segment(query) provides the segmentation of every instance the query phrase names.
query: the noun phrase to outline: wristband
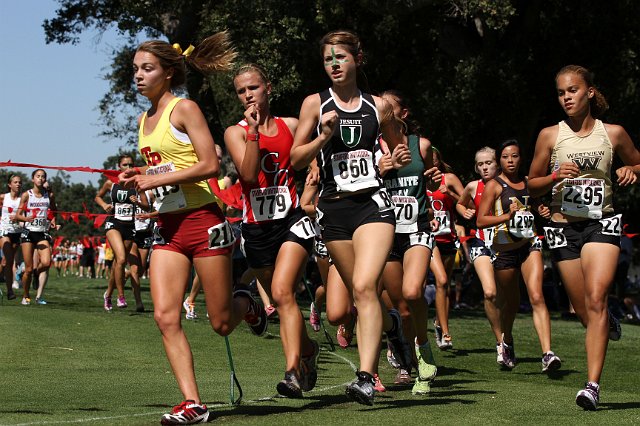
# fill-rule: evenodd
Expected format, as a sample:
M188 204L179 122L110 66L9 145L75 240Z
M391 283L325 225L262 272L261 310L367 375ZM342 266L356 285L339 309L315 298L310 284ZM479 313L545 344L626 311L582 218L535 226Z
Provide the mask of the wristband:
M247 141L259 141L259 133L254 134L248 133L247 134Z
M555 182L558 180L557 173L557 171L553 171L551 175L552 181Z
M140 169L138 168L140 167L134 167L133 169L136 173L137 174L141 175L142 173Z

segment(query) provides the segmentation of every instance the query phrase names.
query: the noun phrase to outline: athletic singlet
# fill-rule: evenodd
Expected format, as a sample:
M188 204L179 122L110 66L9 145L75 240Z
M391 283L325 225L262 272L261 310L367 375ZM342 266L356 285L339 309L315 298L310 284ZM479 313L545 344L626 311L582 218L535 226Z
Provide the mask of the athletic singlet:
M48 217L48 213L50 206L50 200L48 192L46 190L42 195L42 197L36 197L32 190L28 190L28 200L27 202L25 216L30 217L36 217L32 222L26 222L25 227L27 230L35 232L48 232L50 222Z
M457 202L451 195L444 193L439 189L434 192L427 190L427 194L430 198L431 206L433 210L434 217L439 223L439 229L434 234L437 242L444 243L451 243L455 241L456 237L455 226L455 206ZM442 177L441 186L446 186L445 175L443 172Z
M145 173L149 174L161 174L183 169L191 166L199 161L188 135L177 130L170 124L170 116L175 106L183 98L174 98L169 102L155 128L149 135L144 135L144 127L147 116L146 111L142 117L139 130L139 150L149 167ZM212 193L206 180L195 183L163 186L153 189L159 208L159 213L164 213L197 208L215 202L216 198Z
M113 218L118 221L130 223L134 219L135 207L134 203L130 199L131 196L137 197L137 194L134 188L127 189L120 185L113 183L110 193L111 202L113 206Z
M582 137L575 134L564 121L559 122L558 136L551 155L550 168L552 172L558 170L562 163L572 161L580 168L581 174L575 179L565 179L555 184L552 190L552 201L551 205L555 211L560 210L564 215L578 218L599 219L605 214L613 212L612 195L612 186L610 174L613 156L613 147L605 128L601 120L595 120L594 127L588 135Z
M243 196L243 223L260 223L285 218L291 211L299 206L299 201L294 180L295 173L290 160L290 153L293 142L293 136L285 122L280 117L274 117L278 132L273 136L268 136L260 133L259 140L260 157L258 178L256 183L251 184L244 181L240 178ZM248 131L248 123L243 120L237 125Z
M374 189L379 188L382 183L377 167L374 163L374 148L379 132L379 121L378 112L372 96L361 92L359 106L352 110L343 110L334 99L332 88L319 93L321 101L319 117L330 111L337 111L339 121L333 135L318 154L317 161L320 171L320 198L331 196L341 193L347 193L354 192L369 188ZM322 123L318 122L314 137L320 134Z
M484 242L487 247L491 246L493 241L494 227L482 228L477 227L476 233L476 237ZM472 198L475 207L476 213L476 218L478 212L485 186L484 180L480 179L477 182L476 191Z
M512 187L499 177L495 177L495 181L501 185L502 189L499 199L495 200L494 207L494 215L499 216L510 211L510 205L514 202L518 205L519 209L508 222L499 224L495 228L495 233L493 241L493 245L502 245L511 244L526 239L533 238L536 234L534 223L534 217L530 210L531 207L529 203L530 197L528 192L526 179L524 182L525 185L523 189L516 189Z
M15 215L19 207L21 197L19 196L13 200L11 197L11 192L4 194L2 209L1 213L0 230L0 235L11 233L20 233L23 229L19 222L10 220L10 215Z
M428 219L428 208L426 192L426 183L423 175L424 169L424 164L422 156L420 152L419 136L415 135L410 135L408 139L408 146L411 153L411 162L403 168L390 170L384 177L384 184L395 205L396 225L396 233L412 233L418 231L418 219Z

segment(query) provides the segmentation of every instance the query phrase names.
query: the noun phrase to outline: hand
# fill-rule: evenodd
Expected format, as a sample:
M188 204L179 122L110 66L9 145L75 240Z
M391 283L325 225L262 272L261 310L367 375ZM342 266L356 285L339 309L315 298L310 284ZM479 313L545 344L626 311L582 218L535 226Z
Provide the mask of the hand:
M327 141L330 139L338 125L338 116L337 111L333 110L327 112L323 114L320 121L321 123L321 135L325 137Z
M392 157L390 153L385 153L381 158L378 164L379 170L380 170L380 174L384 176L386 173L394 168L392 160Z
M249 130L253 130L253 133L256 134L258 133L258 128L260 121L260 110L258 104L252 104L245 110L244 115L246 121L249 127Z
M438 231L440 227L440 223L438 220L434 219L430 221L431 232L436 232Z
M134 168L128 168L119 174L118 177L119 183L125 187L126 188L130 188L132 184L130 182L130 178L138 174L137 170Z
M560 163L560 168L556 172L557 179L574 178L578 177L580 174L580 170L578 166L573 162L566 162L561 164Z
M431 180L434 184L439 184L442 180L442 174L440 170L436 167L432 167L423 173L426 178Z
M463 215L464 218L468 220L472 219L475 215L476 214L476 210L474 209L466 209L466 210Z
M137 196L133 195L132 194L129 198L130 202L134 204L138 204L138 200Z
M540 204L537 209L539 215L543 218L549 220L551 217L551 213L550 208L543 204Z
M511 208L507 214L509 215L509 219L510 219L514 216L517 211L519 211L519 207L517 203L511 203L509 207Z
M305 185L314 186L314 185L318 185L320 179L319 176L319 168L317 167L310 167L307 175L305 181Z
M103 208L106 213L110 213L113 209L113 205L111 204L105 204L105 206Z
M411 162L411 152L406 144L398 144L393 151L391 155L391 160L394 168L399 169L403 168Z
M616 172L617 178L618 176L617 183L621 186L626 186L637 183L637 176L633 170L630 166L624 166L617 169Z

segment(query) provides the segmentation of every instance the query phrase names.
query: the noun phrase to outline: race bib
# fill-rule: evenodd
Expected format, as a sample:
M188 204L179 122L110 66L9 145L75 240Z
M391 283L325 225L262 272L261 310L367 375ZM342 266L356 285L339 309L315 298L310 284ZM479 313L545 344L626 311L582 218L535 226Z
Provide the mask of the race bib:
M482 241L484 242L486 247L491 247L492 245L495 234L495 230L492 226L488 228L484 228L482 229L483 235Z
M566 214L572 216L593 219L601 219L605 196L604 179L595 179L585 178L583 179L565 179L562 191L562 200L561 211Z
M614 216L600 220L601 226L602 224L601 234L606 235L617 236L621 236L622 232L622 225L621 214L619 214Z
M379 190L372 194L371 199L377 204L379 208L379 212L387 211L388 210L392 210L394 207L393 201L387 192L385 188L380 188Z
M435 246L435 237L433 233L423 232L416 232L409 235L410 246L414 246L418 245L426 247L433 250Z
M292 205L289 189L285 186L275 186L266 188L255 188L250 191L250 201L252 210L256 221L265 221L279 219L286 217Z
M234 244L236 239L233 230L228 222L226 220L219 224L213 226L208 229L209 239L209 249L219 249L223 248L228 247Z
M395 206L394 210L396 219L396 226L395 233L413 233L418 231L418 226L417 222L419 210L418 202L416 198L412 196L401 196L395 195L391 197Z
M436 236L451 234L451 217L449 212L445 210L434 210L434 219L438 221L439 225L438 229L435 233Z
M527 211L516 211L514 215L509 222L509 232L513 235L518 238L526 239L531 238L535 235L533 228L534 222L534 218L533 214Z
M49 228L49 220L45 217L36 217L32 222L26 224L28 225L25 227L31 231L38 232L46 232Z
M548 247L551 249L561 248L567 246L567 240L565 236L564 237L564 232L563 228L544 227L544 232Z
M114 214L114 218L123 221L133 221L133 216L134 208L132 204L119 203L115 203Z
M295 235L302 239L307 239L318 236L316 232L316 228L308 216L304 216L293 225L290 229Z
M373 163L373 156L371 152L366 150L355 150L357 151L344 152L333 154L331 158L334 179L336 183L338 192L353 192L368 188L375 187L379 185Z
M184 194L179 185L170 185L154 188L152 191L155 196L155 201L157 204L157 209L160 213L171 212L185 208L187 204ZM167 173L176 171L173 161L155 166L150 166L146 171L146 175L155 175Z
M147 213L138 206L136 206L135 213L135 222L134 227L136 231L144 231L149 229L151 223L151 219L150 218L144 219L139 219L140 215Z

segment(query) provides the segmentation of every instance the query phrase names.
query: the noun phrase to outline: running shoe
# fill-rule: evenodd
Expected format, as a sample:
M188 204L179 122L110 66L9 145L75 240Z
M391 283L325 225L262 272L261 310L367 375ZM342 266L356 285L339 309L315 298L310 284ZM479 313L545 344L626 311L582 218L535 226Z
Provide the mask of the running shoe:
M387 341L387 360L390 366L395 369L399 369L400 365L395 358L392 351L391 350L390 345Z
M576 396L576 404L581 407L585 410L593 411L597 410L597 408L599 401L599 387L598 383L592 382L587 382L584 389L579 391Z
M23 305L30 305L31 301L31 299L27 297L23 297L21 303Z
M436 345L440 348L442 343L442 339L443 335L442 329L434 320L434 332L436 340Z
M120 308L127 308L128 305L124 296L119 296L117 299L117 307Z
M10 286L7 291L7 300L12 300L16 299L16 296L14 291L12 287Z
M47 302L42 298L36 298L36 304L43 305L47 305Z
M410 371L413 359L413 355L410 347L407 341L405 340L402 327L402 321L399 312L394 309L388 311L393 323L392 329L386 332L387 339L395 359L403 369Z
M164 425L188 424L205 423L209 421L210 412L204 404L197 404L192 400L184 400L181 404L174 406L171 412L163 415L161 419L161 424Z
M542 361L542 372L550 372L558 370L561 366L561 359L553 353L553 350L543 354Z
M498 364L503 365L504 360L503 359L503 351L502 344L498 342L496 344L496 348L497 356L496 360Z
M375 378L370 374L359 370L356 374L356 379L346 387L345 392L348 398L361 404L370 406L373 405L375 393Z
M270 304L265 307L265 311L267 316L267 318L269 318L275 314L277 314L277 310L274 306L273 304Z
M400 368L397 373L394 380L394 383L398 385L408 385L412 383L412 379L410 373L406 370L402 368Z
M433 364L435 364L432 352L428 342L420 346L415 345L415 351L418 362L418 379L415 381L430 381L434 380L437 374L437 367Z
M310 308L310 312L309 321L311 326L315 333L319 331L321 327L320 320L320 314L317 310L314 302L312 302Z
M264 335L267 331L268 323L266 311L256 301L251 295L250 291L245 289L238 289L234 291L234 297L246 297L249 301L249 306L244 318L253 334L260 336Z
M453 347L452 339L450 335L451 334L443 334L440 343L439 347L441 350L445 350L450 349Z
M412 394L415 395L425 395L430 393L430 382L428 381L420 380L420 378L416 378L415 381L414 385L412 389Z
M313 348L313 352L306 356L301 356L301 378L300 385L303 391L307 392L311 390L315 387L317 380L317 363L320 350L318 344L315 340L311 340Z
M338 327L336 337L338 342L340 346L345 349L351 344L354 334L353 332L356 324L357 318L357 309L354 307L352 307L351 312L351 321L347 324L342 324Z
M110 311L112 311L112 300L110 296L107 296L107 295L106 291L103 295L103 299L104 301L103 305L105 310L109 312Z
M136 312L140 313L144 313L145 311L145 309L143 304L138 304L140 305L136 305Z
M622 331L620 323L617 317L616 317L608 310L609 322L609 340L616 341L620 340L622 335Z
M503 361L501 365L506 368L510 370L514 368L516 364L516 360L515 353L513 345L509 345L503 342L502 347L503 345Z
M303 396L302 390L297 376L295 371L291 370L286 372L285 373L284 379L279 382L276 387L278 393L283 396L290 398L302 398Z
M189 303L188 298L183 302L183 307L185 310L185 319L188 320L194 320L198 318L197 314L195 311L195 304L193 303Z
M385 386L382 383L380 379L378 373L374 374L374 390L377 392L385 392L386 390Z

